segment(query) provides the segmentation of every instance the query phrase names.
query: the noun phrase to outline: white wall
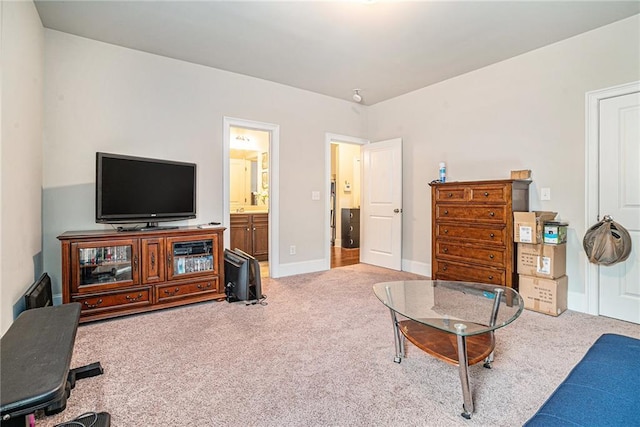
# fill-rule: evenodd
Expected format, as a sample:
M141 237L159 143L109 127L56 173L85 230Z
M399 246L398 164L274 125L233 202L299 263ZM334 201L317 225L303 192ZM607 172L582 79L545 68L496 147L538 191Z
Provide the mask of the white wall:
M13 321L16 314L25 308L21 297L33 281L42 271L42 240L41 217L42 175L43 61L44 49L43 28L33 2L1 2L0 4L0 43L2 47L1 90L1 128L2 142L0 158L1 171L0 186L0 234L1 238L0 259L0 335L4 334Z
M637 16L370 107L362 106L273 83L101 43L45 29L44 245L45 269L53 275L55 292L60 292L60 253L56 236L66 230L94 228L94 152L100 150L192 161L199 163L199 216L195 223L222 219L222 116L280 124L280 259L283 264L317 265L315 261L323 259L324 224L328 222L322 202L310 200L311 191L324 191L324 132L365 137L373 141L402 136L404 143L404 228L403 265L416 272L430 272L430 200L428 182L437 177L437 162L446 161L450 180L470 180L508 177L510 169L532 168L531 209L557 210L570 224L568 263L571 309L583 309L585 257L581 253L581 239L586 227L584 216L584 95L588 91L640 79L639 20ZM552 201L540 202L537 195L541 187L551 187ZM291 257L286 249L293 244L298 253Z
M45 77L44 180L44 241L45 267L52 277L55 293L60 293L60 248L56 237L64 231L102 228L94 223L95 151L104 151L196 162L198 166L198 218L190 222L195 224L221 220L223 210L222 143L224 116L280 125L280 259L282 264L313 263L323 258L326 213L322 201L311 201L311 191L320 191L324 201L324 140L326 132L360 136L365 133L364 106L270 82L90 40L51 30L45 30ZM289 245L297 246L296 255L289 255Z
M431 204L429 182L438 177L438 162L447 162L447 180L468 180L508 178L511 169L533 169L533 181L530 188L531 210L553 210L570 223L567 258L567 273L569 277L569 306L573 309L586 311L584 296L586 258L582 249L582 237L590 224L585 224L585 93L592 90L640 80L640 17L635 16L569 39L370 107L368 111L368 137L373 141L397 137L403 137L404 190L403 259L415 269L428 274L431 270ZM551 201L539 201L539 190L543 187L551 188Z

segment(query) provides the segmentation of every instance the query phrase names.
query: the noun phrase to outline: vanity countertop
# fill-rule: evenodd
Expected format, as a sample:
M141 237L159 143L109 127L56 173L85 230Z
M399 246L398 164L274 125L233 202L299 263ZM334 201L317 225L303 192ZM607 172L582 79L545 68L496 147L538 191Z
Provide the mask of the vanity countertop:
M268 210L247 210L243 211L239 211L241 212L235 211L231 211L230 213L231 215L250 214L268 214Z

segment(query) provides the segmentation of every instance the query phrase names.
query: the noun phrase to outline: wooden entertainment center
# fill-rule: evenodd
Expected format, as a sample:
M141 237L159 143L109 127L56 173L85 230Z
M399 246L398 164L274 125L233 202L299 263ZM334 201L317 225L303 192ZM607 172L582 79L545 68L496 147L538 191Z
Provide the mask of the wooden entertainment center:
M147 231L120 231L112 230L68 231L57 237L61 242L63 303L78 302L82 305L80 323L177 306L198 302L225 298L224 280L223 237L224 227L207 228L181 227L174 229L162 229Z

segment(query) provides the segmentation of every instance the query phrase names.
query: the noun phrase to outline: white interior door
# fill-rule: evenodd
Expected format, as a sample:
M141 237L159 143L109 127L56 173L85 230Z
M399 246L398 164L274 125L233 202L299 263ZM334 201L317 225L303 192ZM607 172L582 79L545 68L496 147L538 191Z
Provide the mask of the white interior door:
M599 188L600 200L599 213L601 218L605 215L609 215L617 222L628 230L632 238L632 252L626 261L610 266L599 266L599 314L640 324L640 93L630 94L604 99L600 103L600 117Z
M363 174L361 220L361 245L360 258L361 262L401 271L402 263L401 253L402 243L402 140L399 138L373 143L363 146L362 153L363 160L362 165Z
M230 159L230 182L234 184L230 186L229 201L231 206L243 206L247 204L246 197L246 184L245 182L246 170L245 160L239 159Z

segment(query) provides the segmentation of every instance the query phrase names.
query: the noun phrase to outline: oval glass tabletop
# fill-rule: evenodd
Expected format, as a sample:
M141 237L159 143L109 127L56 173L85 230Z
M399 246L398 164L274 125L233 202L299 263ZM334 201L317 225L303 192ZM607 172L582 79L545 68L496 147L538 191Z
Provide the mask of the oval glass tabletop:
M469 336L489 332L507 325L515 320L521 313L524 307L523 300L516 290L507 287L477 283L435 280L412 280L408 281L383 282L375 284L373 288L376 296L387 307L402 316L428 326L458 335Z

